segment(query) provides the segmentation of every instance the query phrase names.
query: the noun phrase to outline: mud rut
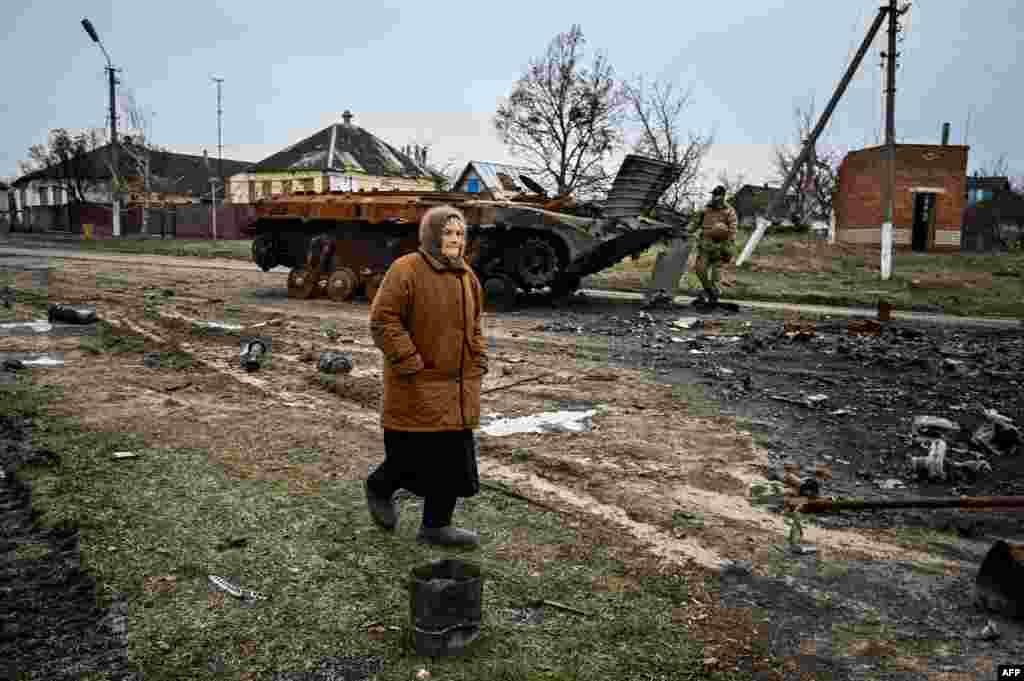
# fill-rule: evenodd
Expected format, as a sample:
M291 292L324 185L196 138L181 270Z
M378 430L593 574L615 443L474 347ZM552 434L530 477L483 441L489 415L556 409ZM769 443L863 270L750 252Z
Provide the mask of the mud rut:
M549 370L553 376L483 396L483 412L514 416L573 406L601 406L590 432L480 437L480 474L524 496L607 528L609 540L638 546L664 569L697 574L717 570L723 558L752 560L751 572L723 573L718 608L768 611L770 651L802 669L851 679L879 667L880 652L836 646L833 624L859 620L873 607L898 639L956 641L959 655L907 657L900 672L978 671L1024 647L1020 628L1004 621L1000 640L976 642L967 631L987 618L971 606L969 585L986 543L964 541L958 550L938 555L933 547L909 547L885 529L915 515L908 513L827 521L804 529L804 542L817 546L817 554L784 558L792 574L783 577L769 569L789 529L779 514L750 506L747 489L779 455L801 454L806 464L833 443L821 437L823 416L747 399L736 371L763 377L786 365L807 362L771 339L757 322L752 339L740 345L710 337L700 341L702 355L690 355L691 344L665 342L664 323L689 313L676 311L643 316L635 306L583 303L559 310L535 309L485 318L492 359L484 390ZM193 385L171 394L137 358L95 361L67 346L68 367L48 373L45 381L68 385L106 377L109 391L92 395L87 425L104 428L129 415L147 437L168 441L181 436L174 423L188 423L193 436L178 445L204 446L230 470L273 476L274 445L283 451L304 439L328 448L345 432L332 470L310 470L307 475L361 476L382 457L376 409L379 354L369 341L366 303L296 302L284 298L284 275L191 269L139 265L126 258L119 271L130 282L119 292L87 285L101 265L69 260L49 278L52 296L97 304L103 319L162 348L177 347L193 354L199 366L182 373ZM191 334L191 320L223 319L223 302L235 302L246 295L238 321L245 325L283 317L283 323L259 330L273 341L273 367L250 375L237 366L238 338ZM731 410L768 423L774 439L790 441L780 454L761 448L728 417L689 416L685 402L672 397L673 385L705 381L707 390ZM310 382L316 366L302 360L302 353L330 348L352 351L356 367L333 394ZM258 411L277 426L249 437L251 443L269 435L279 439L259 457L245 460L246 444L226 436L224 426ZM873 452L857 461L849 450L834 457L851 463L848 470L836 464L834 485L843 491L863 488L856 474ZM174 287L175 293L152 318L143 312L142 288ZM836 367L833 394L846 382L852 403L863 366ZM796 391L817 376L793 377L799 368L774 380L773 389ZM820 566L826 561L841 562L847 571L841 581L822 579ZM907 568L913 561L928 561L946 574L927 578ZM338 338L330 341L319 332L322 321L334 321ZM676 517L703 518L700 530L678 526ZM862 421L849 432L877 433L878 425ZM819 598L827 591L834 606L823 618ZM53 341L15 339L34 350ZM61 411L84 413L73 399ZM1020 405L1003 411L1020 420Z

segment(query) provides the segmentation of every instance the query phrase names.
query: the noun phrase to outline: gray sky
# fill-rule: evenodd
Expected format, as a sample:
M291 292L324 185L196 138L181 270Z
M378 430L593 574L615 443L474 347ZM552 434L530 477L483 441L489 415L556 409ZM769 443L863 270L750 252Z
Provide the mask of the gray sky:
M529 59L542 53L553 36L580 22L589 50L604 50L620 77L639 73L693 87L694 102L685 114L684 127L717 133L708 171L745 172L748 182L772 180L771 147L794 137L793 107L814 97L820 114L876 13L881 0L738 0L716 3L629 2L597 10L601 3L579 0L475 4L430 2L269 4L242 0L151 2L81 0L72 7L53 2L6 0L0 63L6 64L5 114L0 132L0 176L15 176L29 145L45 141L49 129L108 126L105 58L79 24L87 16L138 102L153 112L151 140L176 152L217 154L216 88L210 76L223 77L223 156L256 162L339 119L346 107L354 113L354 122L395 145L431 143L436 161L475 159L514 162L492 132L491 119L499 98L507 95ZM1014 0L918 0L906 15L896 105L897 141L938 144L943 121L952 123L951 143L962 144L969 112L970 170L1005 153L1015 174L1024 174L1024 139L1017 124L1024 101L1020 39L1024 4ZM823 142L849 150L880 142L884 112L879 51L886 45L882 30L826 130Z

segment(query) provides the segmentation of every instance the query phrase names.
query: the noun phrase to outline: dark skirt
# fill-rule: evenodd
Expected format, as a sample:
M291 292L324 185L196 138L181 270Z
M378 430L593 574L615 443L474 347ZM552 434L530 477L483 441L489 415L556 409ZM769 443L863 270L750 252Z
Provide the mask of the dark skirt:
M384 429L384 438L386 457L381 472L397 488L403 488L418 496L459 497L474 497L479 491L476 444L473 430L425 432L400 431Z

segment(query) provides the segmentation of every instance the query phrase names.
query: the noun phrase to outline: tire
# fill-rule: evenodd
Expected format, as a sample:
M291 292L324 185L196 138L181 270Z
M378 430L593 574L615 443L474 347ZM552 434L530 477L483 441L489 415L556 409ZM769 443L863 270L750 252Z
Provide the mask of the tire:
M301 268L294 268L290 273L288 279L288 298L307 299L313 296L317 285L316 276L305 267Z
M281 264L278 249L277 241L273 234L265 233L259 235L253 240L252 247L252 260L256 264L265 272Z
M358 278L355 272L351 269L347 267L341 267L331 274L328 280L327 289L327 296L332 300L338 302L343 302L350 299L358 283Z
M569 276L561 275L550 285L552 298L562 298L570 295L580 288L581 281L581 277L576 275Z
M559 265L558 250L549 239L541 237L533 237L526 240L516 252L515 261L515 274L524 285L531 288L540 288L553 282L557 276Z
M508 311L514 308L517 300L517 285L510 277L503 275L493 275L486 279L483 286L485 295L485 309L500 311Z

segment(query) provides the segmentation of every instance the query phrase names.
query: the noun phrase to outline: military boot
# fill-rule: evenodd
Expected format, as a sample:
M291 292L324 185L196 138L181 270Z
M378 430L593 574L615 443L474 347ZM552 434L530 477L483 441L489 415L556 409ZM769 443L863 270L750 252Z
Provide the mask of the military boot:
M479 539L475 532L448 526L437 528L421 527L416 536L417 542L452 547L465 547L476 548L479 544Z

